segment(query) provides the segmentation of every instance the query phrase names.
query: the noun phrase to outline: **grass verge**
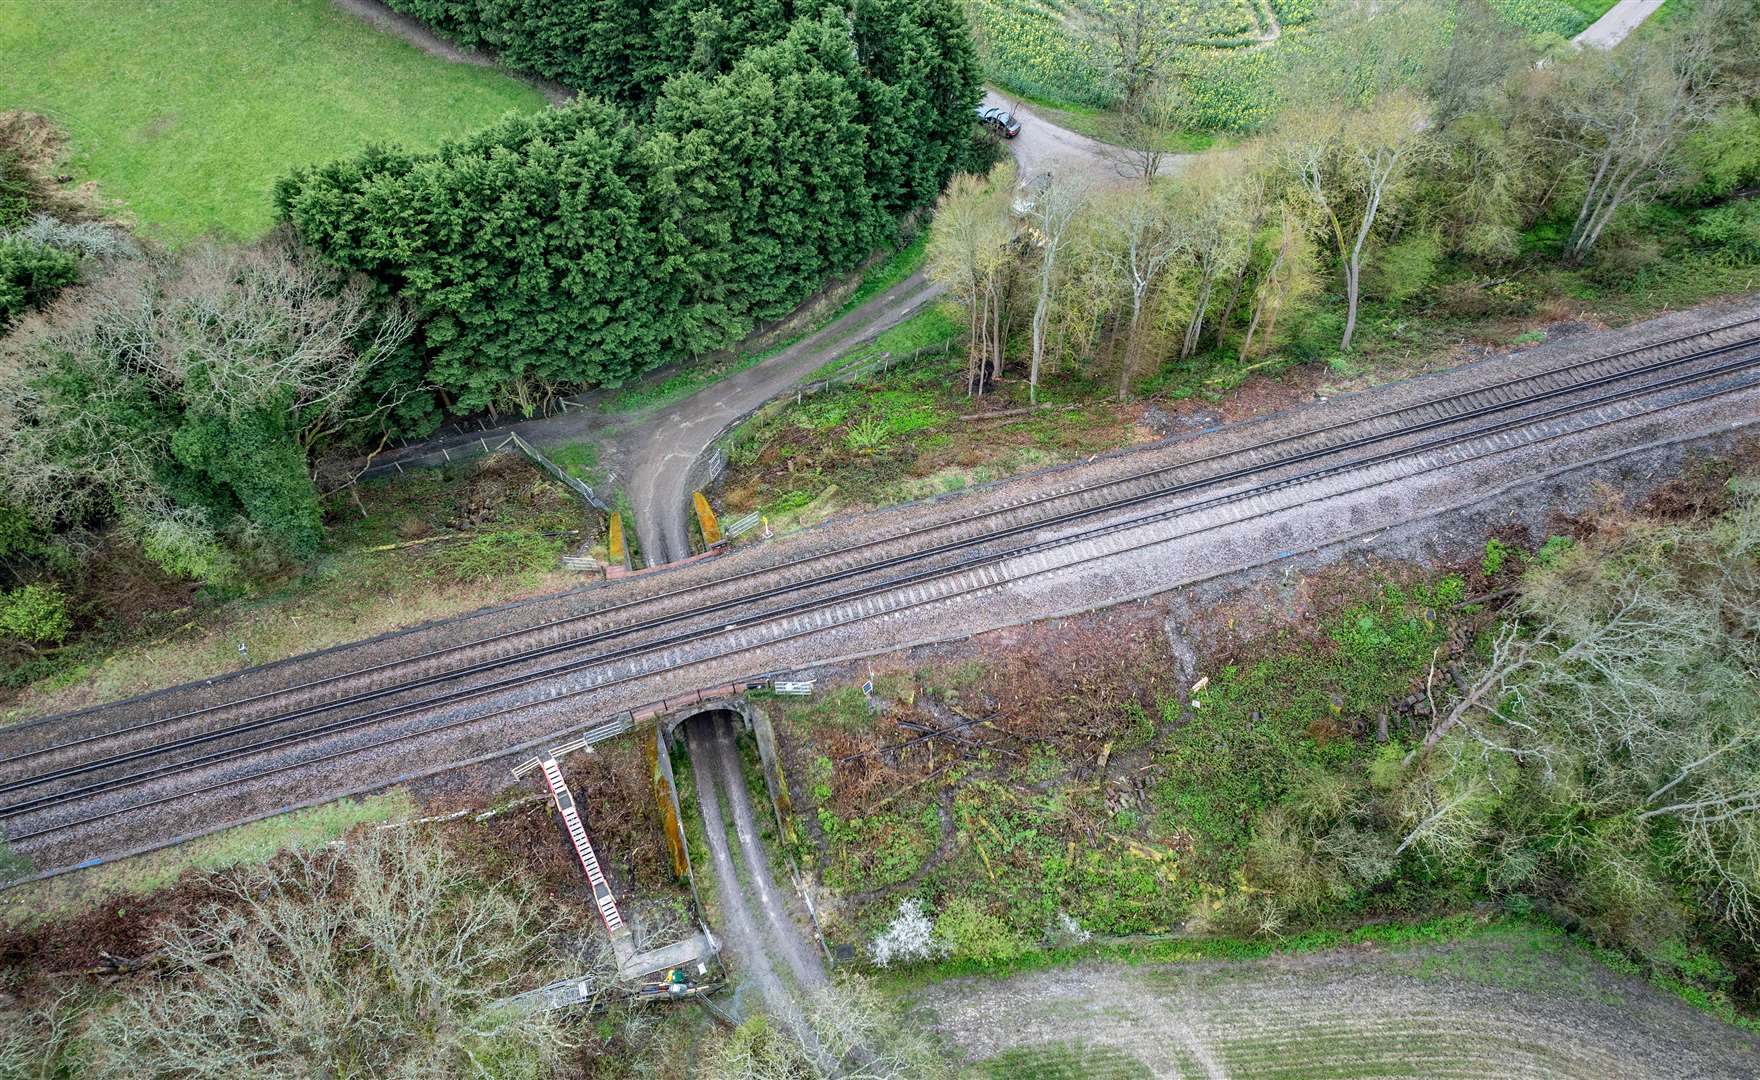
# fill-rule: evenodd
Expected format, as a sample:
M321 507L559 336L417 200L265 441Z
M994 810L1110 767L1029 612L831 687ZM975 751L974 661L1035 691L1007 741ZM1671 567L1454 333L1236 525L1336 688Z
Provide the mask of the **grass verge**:
M817 320L802 333L759 352L741 352L719 360L692 363L661 379L638 382L609 395L600 408L607 413L640 412L662 407L771 358L822 330L918 271L924 262L928 234L925 229L911 242L865 273L860 285L837 310Z
M18 886L0 893L0 923L21 928L77 913L117 894L142 895L168 887L186 870L214 871L241 864L263 862L283 851L320 846L342 836L358 825L403 819L415 813L415 802L403 788L359 799L345 799L235 827L181 844L80 871Z
M879 335L861 350L864 357L890 353L899 363L801 400L775 403L738 428L727 439L730 467L721 482L720 504L729 516L757 509L783 527L841 508L881 505L930 496L1119 446L1137 438L1129 410L1109 401L1087 400L977 424L964 418L975 413L1008 411L1026 405L1026 387L1016 379L1001 384L986 398L975 402L965 395L964 358L958 351L909 354L947 343L963 329L963 320L951 306L939 303ZM816 371L815 380L830 377L845 363L844 357Z

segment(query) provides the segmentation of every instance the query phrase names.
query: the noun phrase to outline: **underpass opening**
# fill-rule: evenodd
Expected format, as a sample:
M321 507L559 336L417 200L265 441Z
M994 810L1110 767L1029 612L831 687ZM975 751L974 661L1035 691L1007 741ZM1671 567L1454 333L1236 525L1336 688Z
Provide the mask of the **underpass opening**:
M739 741L748 732L756 746L779 832L789 820L773 730L763 712L741 697L698 704L659 723L665 737L682 728L708 855L706 868L713 881L724 924L716 929L744 974L742 989L754 990L774 1015L793 1029L802 1023L800 1001L826 982L823 948L805 897L794 874L779 881L770 857L747 779L747 759ZM747 1013L736 991L734 1012Z

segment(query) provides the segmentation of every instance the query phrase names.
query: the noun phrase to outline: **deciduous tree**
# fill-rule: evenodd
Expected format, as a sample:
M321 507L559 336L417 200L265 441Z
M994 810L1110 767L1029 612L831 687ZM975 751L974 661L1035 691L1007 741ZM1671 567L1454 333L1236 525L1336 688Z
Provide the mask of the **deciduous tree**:
M1125 328L1126 350L1120 366L1118 397L1123 401L1128 395L1131 379L1137 376L1151 336L1151 314L1157 293L1178 258L1190 252L1190 236L1175 227L1175 220L1163 191L1152 187L1117 196L1099 208L1097 232L1093 233L1103 258L1112 264L1128 298L1129 312Z
M1351 349L1361 293L1361 274L1374 230L1382 215L1405 194L1411 167L1426 149L1428 119L1425 104L1403 92L1380 101L1367 110L1309 112L1289 117L1282 126L1283 151L1289 171L1327 228L1335 245L1345 284L1347 315L1340 350Z
M939 202L928 246L928 273L945 286L968 313L968 393L980 394L991 379L1001 374L1003 313L1015 260L1016 230L1008 211L1012 192L1013 167L1003 164L988 179L964 175L955 178Z
M138 986L99 1021L104 1069L151 1077L308 1077L324 1075L484 1075L487 1068L540 1076L557 1066L567 1042L550 1015L495 1007L497 999L546 981L545 923L532 899L513 882L482 884L442 848L402 832L369 832L343 849L299 853L235 881L230 903L208 907L190 924L168 926L158 946L165 976Z
M1718 78L1718 39L1735 8L1718 0L1708 0L1672 30L1642 36L1612 51L1588 50L1559 67L1557 79L1538 97L1539 115L1532 120L1536 137L1559 146L1569 169L1581 185L1581 195L1565 247L1566 256L1579 262L1594 248L1610 222L1627 206L1644 200L1684 179L1686 160L1679 150L1688 137L1708 122L1728 92Z
M1046 346L1046 338L1056 290L1060 284L1060 275L1066 272L1061 258L1068 244L1072 225L1088 198L1086 188L1078 182L1050 176L1043 185L1026 190L1024 194L1029 201L1025 216L1030 228L1029 234L1037 249L1037 263L1034 268L1035 296L1031 327L1031 354L1029 376L1029 401L1036 403Z

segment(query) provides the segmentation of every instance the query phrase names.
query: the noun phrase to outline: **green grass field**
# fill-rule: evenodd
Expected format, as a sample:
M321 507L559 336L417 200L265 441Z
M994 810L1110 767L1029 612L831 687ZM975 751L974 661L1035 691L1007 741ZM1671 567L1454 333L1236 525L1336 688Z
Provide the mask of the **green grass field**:
M0 19L0 108L29 110L51 117L72 140L69 170L79 181L97 180L101 195L124 204L148 232L173 241L210 231L252 238L271 226L270 185L293 167L330 160L376 141L423 149L487 123L512 110L535 110L545 103L538 91L501 73L430 56L321 0L161 0L119 3L114 0L56 0L42 4L11 0Z

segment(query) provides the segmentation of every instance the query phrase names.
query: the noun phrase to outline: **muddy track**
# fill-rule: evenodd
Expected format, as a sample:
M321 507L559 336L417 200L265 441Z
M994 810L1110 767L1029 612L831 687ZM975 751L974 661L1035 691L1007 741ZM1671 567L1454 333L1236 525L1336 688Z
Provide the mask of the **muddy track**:
M1089 964L998 979L960 978L933 984L915 993L915 1003L959 1055L974 1061L1013 1051L1024 1076L1045 1049L1073 1046L1086 1075L1228 1078L1309 1076L1606 1078L1753 1077L1760 1068L1760 1040L1658 993L1637 979L1614 974L1578 951L1525 952L1520 939L1495 935L1391 953L1369 946L1248 961L1134 965Z
M775 884L761 840L730 722L708 713L688 722L687 741L697 793L714 871L723 924L719 931L737 963L739 975L758 990L770 1012L792 1027L804 1025L800 999L827 981L819 953L794 919L786 894ZM735 841L730 845L727 825L732 824Z

